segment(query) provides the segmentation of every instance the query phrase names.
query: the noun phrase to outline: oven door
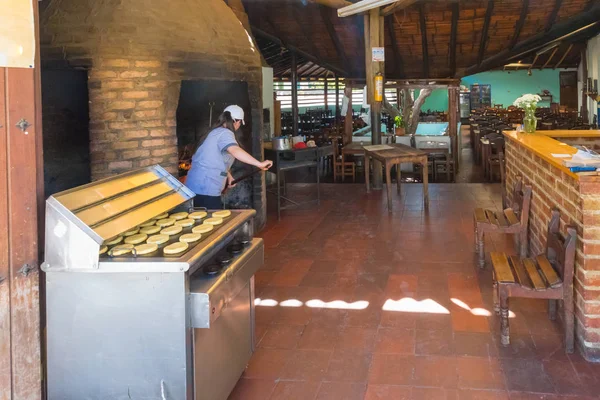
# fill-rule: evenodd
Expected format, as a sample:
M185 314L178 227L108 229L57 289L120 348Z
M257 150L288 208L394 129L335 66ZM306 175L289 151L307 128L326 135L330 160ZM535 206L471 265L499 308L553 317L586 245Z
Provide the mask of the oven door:
M198 286L192 277L191 286L191 305L193 336L194 382L195 400L226 400L245 369L254 351L254 274L264 263L263 239L253 239L251 245L221 274L223 278L218 286L212 287L208 293L195 293L194 288Z

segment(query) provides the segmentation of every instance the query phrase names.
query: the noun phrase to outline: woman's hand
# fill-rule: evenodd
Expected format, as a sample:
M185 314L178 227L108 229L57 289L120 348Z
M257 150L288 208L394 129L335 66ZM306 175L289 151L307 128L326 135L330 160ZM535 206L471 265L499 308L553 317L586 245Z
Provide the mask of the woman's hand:
M232 175L228 171L227 176L227 186L230 188L232 188L236 186L237 185L233 183L234 181L234 179Z
M268 170L273 164L274 163L270 160L266 160L262 162L261 162L256 166L264 171Z
M239 146L230 146L227 150L233 157L240 161L250 165L254 165L264 171L268 169L273 165L273 161L267 160L261 162L256 159L245 151Z

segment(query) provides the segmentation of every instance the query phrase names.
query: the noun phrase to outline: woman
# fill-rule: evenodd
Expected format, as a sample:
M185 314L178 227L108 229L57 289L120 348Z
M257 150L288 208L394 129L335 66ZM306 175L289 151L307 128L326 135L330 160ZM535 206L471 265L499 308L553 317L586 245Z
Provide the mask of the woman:
M234 132L244 123L244 110L235 104L227 107L219 117L213 129L200 138L193 156L191 168L187 175L186 184L196 195L194 202L194 207L204 207L208 209L222 209L221 194L227 182L232 188L233 177L229 171L235 159L250 165L266 170L272 166L272 161L267 160L262 162L257 160L241 148L236 141Z

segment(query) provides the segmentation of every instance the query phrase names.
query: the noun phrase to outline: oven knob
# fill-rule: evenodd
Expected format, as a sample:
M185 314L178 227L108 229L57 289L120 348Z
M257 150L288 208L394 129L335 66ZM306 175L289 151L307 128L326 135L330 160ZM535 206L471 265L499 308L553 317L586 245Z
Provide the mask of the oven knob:
M243 245L239 243L235 243L227 247L227 251L233 255L235 255L241 253L243 250Z

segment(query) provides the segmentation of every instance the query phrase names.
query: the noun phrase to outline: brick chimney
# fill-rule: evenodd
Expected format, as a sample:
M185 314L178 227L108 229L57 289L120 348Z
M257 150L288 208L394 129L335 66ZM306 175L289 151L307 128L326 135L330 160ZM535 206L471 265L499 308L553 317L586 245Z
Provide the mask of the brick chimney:
M175 114L179 92L179 82L170 82L167 69L164 63L158 60L132 60L121 58L101 57L97 65L89 70L88 79L90 106L90 151L92 180L137 168L156 164L160 164L173 174L177 173L177 144Z

